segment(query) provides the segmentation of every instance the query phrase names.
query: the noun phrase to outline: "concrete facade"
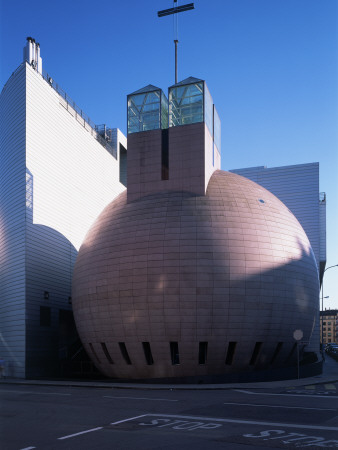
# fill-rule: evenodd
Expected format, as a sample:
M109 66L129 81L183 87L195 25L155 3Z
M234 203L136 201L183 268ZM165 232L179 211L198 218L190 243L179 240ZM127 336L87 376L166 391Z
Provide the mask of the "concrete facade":
M128 151L127 155L128 163L128 202L136 200L146 195L163 191L185 191L194 193L198 195L205 195L209 180L214 170L220 169L220 156L218 152L213 164L213 141L206 124L202 122L189 125L189 127L172 127L167 130L155 130L130 134L128 138ZM167 139L169 158L168 170L169 174L168 179L162 179L162 153L163 139ZM163 136L165 132L168 136ZM200 183L202 178L204 182Z
M76 336L71 309L71 283L73 267L79 248L88 229L105 206L126 188L119 181L119 143L126 147L126 138L116 129L116 154L115 158L100 142L96 131L75 108L74 104L70 105L55 88L55 82L42 74L39 66L24 61L8 80L0 95L0 336L0 356L6 360L6 372L9 376L26 377L56 374Z

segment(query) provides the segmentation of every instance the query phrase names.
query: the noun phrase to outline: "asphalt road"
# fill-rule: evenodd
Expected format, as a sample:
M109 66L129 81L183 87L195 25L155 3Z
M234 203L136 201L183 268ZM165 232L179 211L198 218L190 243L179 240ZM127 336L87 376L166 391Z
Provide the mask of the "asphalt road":
M291 385L287 388L269 389L194 390L135 390L131 389L54 387L7 384L0 385L0 450L63 449L164 450L191 450L220 449L243 450L303 448L311 449L328 448L338 448L338 384L315 385L296 388Z

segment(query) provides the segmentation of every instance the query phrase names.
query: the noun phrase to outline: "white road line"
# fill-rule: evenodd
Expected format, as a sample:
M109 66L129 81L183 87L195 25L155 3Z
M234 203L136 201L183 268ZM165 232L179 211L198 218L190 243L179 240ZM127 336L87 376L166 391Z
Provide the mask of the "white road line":
M125 422L133 420L139 418L148 416L152 416L152 414L145 414L138 416L130 418L129 418L119 421L109 424L111 425L115 425Z
M37 448L32 446L31 447L27 447L19 450L29 450Z
M256 404L238 403L234 403L228 402L223 404L227 405L231 405L248 406L276 408L295 409L314 410L319 410L323 411L325 410L332 411L336 411L336 409L334 408L315 408L307 407L287 406L276 405Z
M58 440L63 440L67 439L84 434L92 432L99 430L100 430L104 427L99 427L95 428L87 430L73 434L65 436L58 438Z
M103 398L121 399L129 399L144 400L159 401L176 402L179 400L172 399L154 398L147 398L137 397L115 396L103 396Z
M0 392L2 392L7 393L5 392L14 393L25 394L44 395L53 395L66 396L70 396L73 394L66 393L62 393L44 392L27 391L7 390L0 390ZM35 448L34 446L33 448Z
M254 421L244 420L230 419L212 418L208 417L192 416L175 415L161 414L147 414L144 416L159 417L178 418L182 419L197 420L204 420L229 423L236 423L250 425L255 425L274 426L290 428L306 429L317 430L338 431L338 427L329 427L312 425L300 424L280 423L276 422ZM133 419L127 419L128 421Z
M327 395L325 396L318 395L298 394L290 394L270 393L263 393L247 391L245 390L235 389L235 391L247 394L254 395L276 396L298 397L309 398L322 398L329 399L338 398L338 396Z

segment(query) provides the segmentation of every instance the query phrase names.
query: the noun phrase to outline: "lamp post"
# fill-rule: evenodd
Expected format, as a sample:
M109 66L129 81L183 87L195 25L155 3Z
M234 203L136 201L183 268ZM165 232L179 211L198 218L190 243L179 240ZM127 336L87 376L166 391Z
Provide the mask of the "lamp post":
M324 283L324 276L326 271L332 268L337 267L338 267L338 264L335 265L327 267L329 268L324 269L322 280L322 287L321 285L322 291L322 313L325 311L324 310L323 305L324 295L323 297L324 291L324 287L323 289ZM324 318L323 314L322 314L322 321L321 319L322 325L321 341L322 345L322 355L324 355L323 350L323 316ZM327 298L329 297L324 297Z

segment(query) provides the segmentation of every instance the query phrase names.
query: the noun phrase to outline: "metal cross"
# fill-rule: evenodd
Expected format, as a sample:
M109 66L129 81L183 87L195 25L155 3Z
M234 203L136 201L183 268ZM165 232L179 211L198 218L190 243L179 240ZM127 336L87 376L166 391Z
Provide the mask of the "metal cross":
M161 17L169 15L175 14L193 9L194 9L194 3L191 3L180 6L177 5L178 0L173 0L174 4L173 8L171 8L164 10L158 11L158 17ZM176 23L176 33L174 41L175 49L175 84L177 84L177 46L178 42L177 29L177 21Z

